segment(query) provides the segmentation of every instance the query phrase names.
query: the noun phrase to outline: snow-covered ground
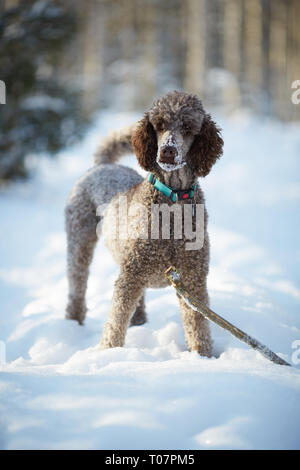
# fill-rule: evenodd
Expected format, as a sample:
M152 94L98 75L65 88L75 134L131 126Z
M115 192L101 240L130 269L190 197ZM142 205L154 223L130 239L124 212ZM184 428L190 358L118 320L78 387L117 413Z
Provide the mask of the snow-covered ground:
M99 243L92 267L88 290L89 311L84 327L64 319L66 296L65 250L66 246L63 222L64 202L74 182L92 163L92 155L102 134L136 119L133 115L103 113L82 143L61 153L56 160L41 159L36 176L29 182L12 186L0 193L1 233L0 262L1 303L0 330L0 447L6 449L293 449L300 448L300 345L299 230L300 185L299 180L300 126L261 120L241 111L235 117L218 119L224 130L225 154L203 184L210 216L211 262L209 285L212 308L292 363L293 367L276 366L216 326L212 326L215 358L207 359L187 351L176 296L172 288L147 291L148 324L128 330L126 347L99 352L96 348L109 307L113 286L118 270L103 242ZM137 168L134 157L128 156L121 162Z

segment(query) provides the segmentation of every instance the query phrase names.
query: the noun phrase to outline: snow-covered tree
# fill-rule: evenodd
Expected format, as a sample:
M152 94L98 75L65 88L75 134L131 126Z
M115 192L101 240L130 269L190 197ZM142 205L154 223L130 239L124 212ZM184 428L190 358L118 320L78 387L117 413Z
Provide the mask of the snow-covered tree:
M57 71L57 67L68 42L73 36L76 30L76 20L69 9L61 1L41 0L20 0L14 8L2 8L0 20L0 79L6 84L6 104L0 106L0 180L8 180L13 178L27 176L26 159L27 154L45 151L54 153L64 146L70 144L74 136L78 137L84 126L78 109L80 94L63 79Z

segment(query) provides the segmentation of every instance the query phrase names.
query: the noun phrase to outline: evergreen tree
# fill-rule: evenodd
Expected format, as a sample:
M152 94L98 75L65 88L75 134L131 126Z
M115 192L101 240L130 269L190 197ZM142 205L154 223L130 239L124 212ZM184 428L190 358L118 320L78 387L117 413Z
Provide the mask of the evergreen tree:
M73 139L81 134L84 128L83 120L79 112L79 92L63 81L57 69L62 52L76 31L76 20L71 13L61 1L41 0L20 0L17 7L4 10L0 19L0 80L4 81L6 86L6 104L0 104L0 180L7 180L17 177L27 176L26 157L29 153L35 153L45 151L53 154L65 145L69 145Z

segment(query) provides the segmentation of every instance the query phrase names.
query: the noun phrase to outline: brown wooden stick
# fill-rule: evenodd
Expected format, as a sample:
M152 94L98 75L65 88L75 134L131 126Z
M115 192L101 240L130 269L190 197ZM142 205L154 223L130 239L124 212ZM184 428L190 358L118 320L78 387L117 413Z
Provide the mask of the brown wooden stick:
M175 267L171 266L165 271L165 276L173 286L188 306L202 314L206 318L212 321L224 329L225 329L240 340L247 344L254 349L259 351L264 357L277 364L291 366L291 365L255 339L238 328L214 312L198 299L190 295L183 283L179 272Z

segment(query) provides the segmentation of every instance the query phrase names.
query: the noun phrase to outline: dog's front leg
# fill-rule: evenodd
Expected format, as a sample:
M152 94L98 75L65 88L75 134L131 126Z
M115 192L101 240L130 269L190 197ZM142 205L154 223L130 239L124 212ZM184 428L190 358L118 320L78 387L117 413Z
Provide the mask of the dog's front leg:
M129 270L123 271L122 270L115 284L110 313L107 322L105 323L103 332L99 347L103 349L115 347L120 347L124 346L126 333L130 320L143 293L144 287L141 283L141 276L134 271Z
M211 357L212 353L212 341L209 322L205 317L191 307L187 305L185 301L179 296L179 301L181 309L182 317L185 333L186 343L190 351L196 350L200 355ZM185 285L188 286L189 292L200 300L206 305L209 305L209 300L206 283L206 273L199 271L198 273L197 267L189 269L182 267L180 269Z
M200 313L194 310L190 307L180 298L179 300L181 308L182 318L185 332L186 342L190 351L196 350L200 355L204 356L211 357L212 353L212 342L209 323Z

